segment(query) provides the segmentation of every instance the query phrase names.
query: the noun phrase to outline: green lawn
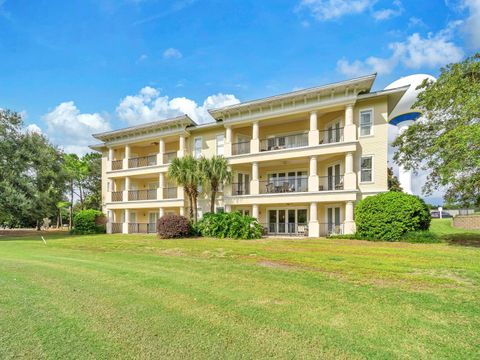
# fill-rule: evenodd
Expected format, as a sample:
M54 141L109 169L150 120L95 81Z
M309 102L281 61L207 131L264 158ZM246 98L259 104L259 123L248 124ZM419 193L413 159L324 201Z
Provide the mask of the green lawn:
M480 249L460 242L434 244L378 243L350 240L286 240L270 239L254 241L217 240L207 239L159 240L152 236L129 235L69 236L59 234L46 237L47 245L37 236L13 238L0 237L0 358L61 359L98 358L322 358L359 359L367 358L452 359L480 358ZM449 236L446 223L434 222L432 231Z

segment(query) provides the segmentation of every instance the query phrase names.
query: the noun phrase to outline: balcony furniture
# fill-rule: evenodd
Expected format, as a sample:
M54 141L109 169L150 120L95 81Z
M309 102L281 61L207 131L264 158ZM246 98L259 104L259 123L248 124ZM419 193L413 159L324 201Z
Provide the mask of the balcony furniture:
M340 182L338 182L335 186L335 190L343 190L344 186L343 183L343 179L341 179Z

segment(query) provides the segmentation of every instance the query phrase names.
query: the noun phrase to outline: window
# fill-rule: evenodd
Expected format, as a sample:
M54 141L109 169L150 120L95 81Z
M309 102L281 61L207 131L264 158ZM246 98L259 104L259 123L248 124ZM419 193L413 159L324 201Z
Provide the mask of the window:
M224 207L216 207L216 213L223 213L225 212Z
M372 114L372 110L366 110L360 112L360 136L365 136L372 135L372 126L373 122L372 118L373 118Z
M202 150L202 138L195 138L194 141L194 156L195 158L199 158L201 156Z
M216 154L219 155L224 155L224 134L218 134L216 138Z
M373 178L372 174L373 166L373 161L372 156L365 156L361 158L361 182L371 182Z

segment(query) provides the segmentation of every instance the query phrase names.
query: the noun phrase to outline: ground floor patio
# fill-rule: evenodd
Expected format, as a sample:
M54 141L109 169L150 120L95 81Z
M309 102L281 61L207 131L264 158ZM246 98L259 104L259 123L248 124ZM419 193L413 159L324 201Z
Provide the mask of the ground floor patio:
M263 227L265 235L286 236L303 236L314 237L354 233L353 210L353 201L345 202L307 203L259 205L226 205L223 209L228 212L237 211L244 215L254 216ZM156 233L156 223L159 218L166 214L187 215L188 208L180 207L167 207L155 208L131 208L107 210L108 220L107 233Z

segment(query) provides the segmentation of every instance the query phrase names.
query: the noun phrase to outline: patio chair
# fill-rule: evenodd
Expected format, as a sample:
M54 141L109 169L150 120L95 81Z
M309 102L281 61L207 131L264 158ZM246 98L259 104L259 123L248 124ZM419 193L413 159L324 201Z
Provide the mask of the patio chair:
M343 178L340 182L335 185L335 190L343 190L344 185L343 184Z

